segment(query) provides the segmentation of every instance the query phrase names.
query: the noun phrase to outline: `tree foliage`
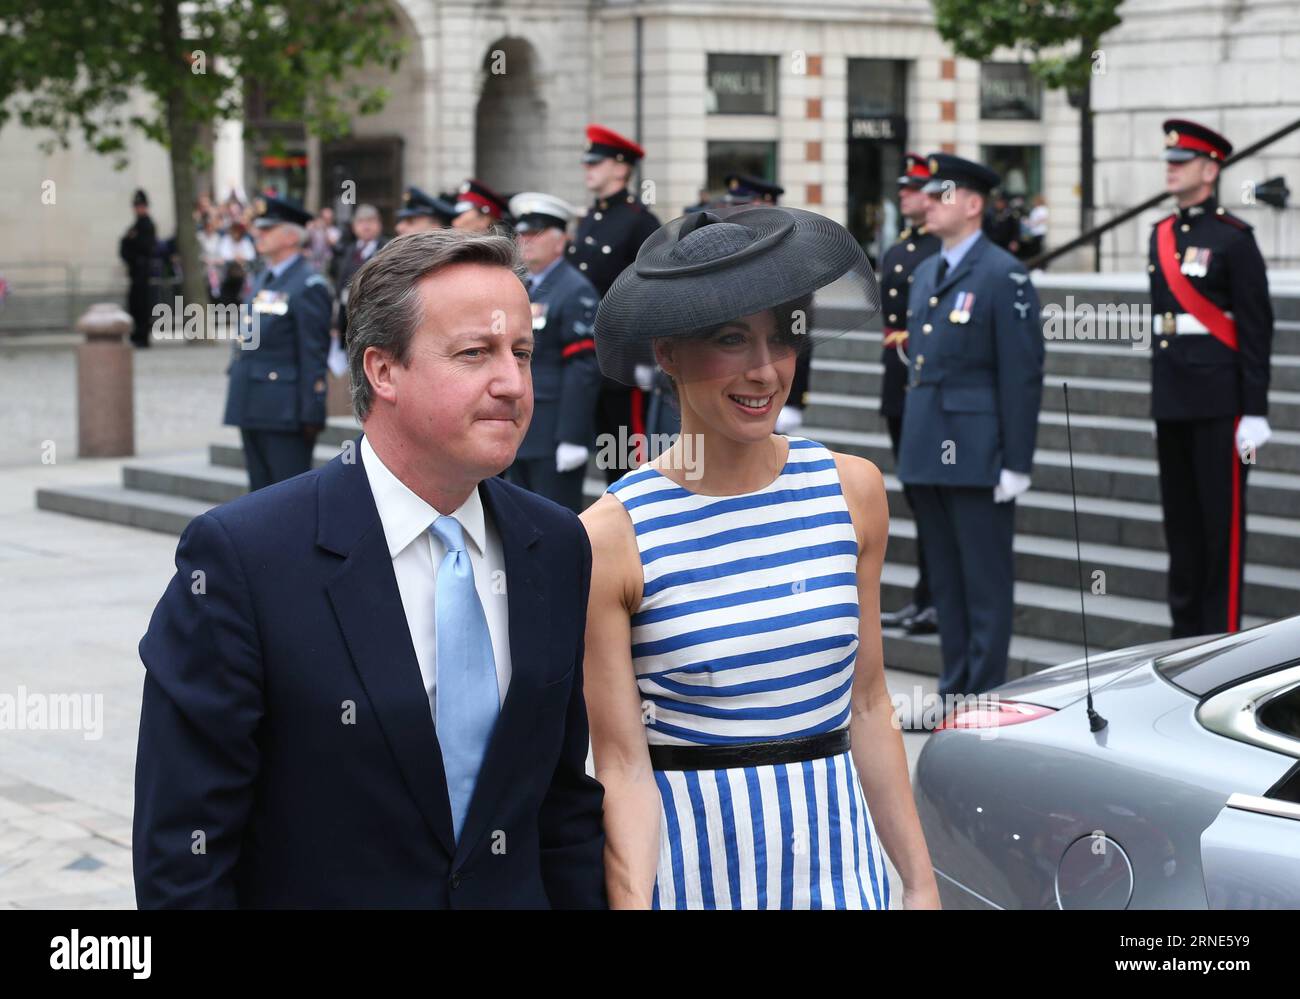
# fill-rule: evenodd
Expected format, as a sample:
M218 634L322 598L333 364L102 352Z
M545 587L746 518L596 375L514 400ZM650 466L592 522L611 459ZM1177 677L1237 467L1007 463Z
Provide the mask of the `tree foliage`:
M959 55L981 61L988 60L999 47L1023 48L1031 54L1034 71L1051 88L1079 89L1086 85L1093 70L1093 51L1102 35L1120 24L1118 9L1122 0L931 0L939 33Z
M69 136L79 132L89 146L123 164L127 136L133 129L166 146L171 142L168 108L187 124L196 125L243 117L244 81L256 81L271 100L268 116L302 121L310 131L328 138L345 133L353 114L377 111L389 96L382 88L344 82L353 71L377 64L396 69L405 46L384 0L167 0L0 0L0 126L13 117L29 128L48 131L51 140L67 147ZM141 112L131 98L140 91L152 96L151 106Z

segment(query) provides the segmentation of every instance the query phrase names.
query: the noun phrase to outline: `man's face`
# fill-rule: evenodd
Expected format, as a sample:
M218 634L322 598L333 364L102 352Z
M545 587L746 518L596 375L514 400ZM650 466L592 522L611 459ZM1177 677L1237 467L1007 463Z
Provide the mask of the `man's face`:
M261 225L255 226L253 230L255 244L258 254L264 257L273 258L284 252L293 248L297 238L293 230L283 225L278 225L267 226Z
M900 208L904 216L913 221L923 221L926 214L926 208L929 196L922 194L919 188L903 184L899 189Z
M628 166L612 158L607 157L595 163L584 164L585 178L585 185L588 191L596 194L611 193L625 186L629 170Z
M522 257L528 269L533 272L541 270L557 258L563 251L565 240L565 232L555 227L549 226L543 229L517 234L517 239Z
M355 237L360 242L367 243L376 239L380 233L381 227L380 219L375 216L367 216L354 219L352 226Z
M459 214L453 221L453 228L467 232L482 233L488 232L492 225L492 217L487 213L480 211L476 206Z
M1207 184L1212 184L1218 174L1218 165L1205 157L1197 156L1185 162L1166 162L1166 190L1175 196L1192 192Z
M323 224L327 226L332 225L334 221L334 216L333 209L329 207L325 207L320 210L319 216Z
M533 345L529 299L516 275L507 268L480 264L456 264L420 282L422 318L410 344L406 366L390 365L391 395L397 431L413 450L475 482L494 475L511 465L533 414L533 394L530 368Z
M984 198L977 193L963 188L950 186L941 191L927 196L925 223L928 230L941 238L945 238L959 234L973 219L979 219L983 212Z

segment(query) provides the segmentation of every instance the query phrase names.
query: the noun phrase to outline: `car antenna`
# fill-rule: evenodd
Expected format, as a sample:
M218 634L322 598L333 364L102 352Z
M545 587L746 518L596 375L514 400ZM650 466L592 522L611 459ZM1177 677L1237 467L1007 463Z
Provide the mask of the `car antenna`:
M1090 679L1090 667L1087 637L1084 589L1075 482L1068 391L1068 381L1062 381L1067 431L1067 446L1069 458L1071 490L1076 546L1076 561L1078 576L1085 668L1087 714L1090 730L1094 733L1101 731L1108 725L1107 720L1094 710Z

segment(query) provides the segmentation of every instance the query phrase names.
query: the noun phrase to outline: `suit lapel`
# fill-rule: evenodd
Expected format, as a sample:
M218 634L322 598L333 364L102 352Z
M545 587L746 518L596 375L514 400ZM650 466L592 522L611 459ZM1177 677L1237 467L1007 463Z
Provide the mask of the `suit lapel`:
M505 564L511 662L511 677L502 709L485 754L453 863L460 865L480 841L496 803L521 764L526 762L527 740L535 721L532 713L542 681L549 640L546 573L534 547L541 535L501 481L495 477L484 480L479 487L486 511L501 540Z
M429 828L450 856L455 853L455 841L442 757L386 541L362 463L358 437L351 464L335 458L320 474L318 545L345 558L326 588L355 666L395 760Z

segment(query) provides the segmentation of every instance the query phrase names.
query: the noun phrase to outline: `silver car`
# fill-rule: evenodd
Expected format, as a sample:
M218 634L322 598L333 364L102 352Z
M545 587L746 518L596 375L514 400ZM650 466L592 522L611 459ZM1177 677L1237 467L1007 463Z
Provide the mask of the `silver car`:
M1300 616L1230 635L1165 642L1098 655L1090 659L1094 708L1108 723L1095 733L1086 714L1084 666L1079 660L999 686L993 705L956 709L927 740L916 765L915 795L945 908L1066 909L1174 908L1179 909L1300 908Z

